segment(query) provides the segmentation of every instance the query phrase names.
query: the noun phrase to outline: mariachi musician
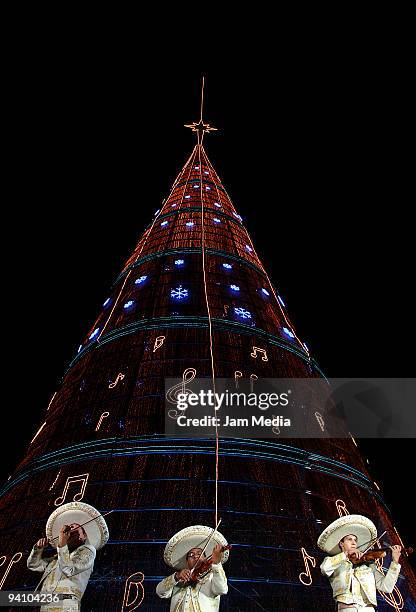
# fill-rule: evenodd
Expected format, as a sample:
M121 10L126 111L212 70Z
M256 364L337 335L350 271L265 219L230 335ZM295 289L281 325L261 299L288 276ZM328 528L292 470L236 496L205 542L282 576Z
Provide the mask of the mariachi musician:
M385 576L376 566L371 552L367 553L369 560L365 557L363 548L370 548L377 540L377 530L372 521L362 515L348 515L339 518L329 525L318 538L318 546L329 555L324 560L320 567L322 574L329 578L333 591L333 596L337 603L338 610L347 611L373 612L377 604L376 589L386 593L392 593L399 575L400 569L399 559L401 552L401 546L391 546L392 560L388 571Z
M227 594L228 590L227 580L222 565L229 557L229 547L223 535L215 529L204 526L196 525L181 530L169 540L165 548L164 555L164 561L176 571L160 582L156 588L156 592L160 598L171 599L170 611L185 612L197 610L201 612L210 612L219 610L221 595Z
M71 502L58 507L49 517L46 527L46 537L40 539L35 543L27 560L27 566L30 570L43 573L42 578L36 589L43 593L56 594L60 595L60 601L42 606L40 611L63 610L70 612L78 612L80 608L80 602L92 573L97 550L104 546L109 536L107 525L101 514L94 507L82 502ZM56 548L58 553L44 557L43 553L48 544Z

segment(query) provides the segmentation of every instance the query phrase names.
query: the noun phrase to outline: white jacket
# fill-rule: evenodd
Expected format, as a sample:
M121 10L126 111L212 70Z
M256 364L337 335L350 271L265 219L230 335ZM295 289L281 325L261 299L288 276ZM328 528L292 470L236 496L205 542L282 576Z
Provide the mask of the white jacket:
M354 566L345 553L341 553L333 556L326 557L320 567L322 574L328 577L333 590L333 596L338 602L347 603L354 603L363 606L371 604L377 606L376 588L380 591L388 593L392 592L394 588L398 578L401 566L393 561L391 563L388 571L386 575L379 571L375 564Z
M48 592L74 594L80 602L83 595L93 568L96 552L95 548L88 544L83 544L70 553L67 545L57 549L57 557L42 558L42 548L38 548L34 546L27 560L27 566L31 571L43 572L41 583L41 592Z
M199 582L194 586L180 586L181 584L176 581L173 574L164 579L157 585L156 591L160 598L171 598L170 612L214 612L219 610L220 602L220 596L226 594L228 591L227 579L221 563L211 565L212 570Z

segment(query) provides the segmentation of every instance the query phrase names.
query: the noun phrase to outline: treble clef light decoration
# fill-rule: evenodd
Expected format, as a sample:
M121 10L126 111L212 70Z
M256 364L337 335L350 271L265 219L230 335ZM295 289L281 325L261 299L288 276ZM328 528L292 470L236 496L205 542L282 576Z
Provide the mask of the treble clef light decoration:
M192 368L188 368L184 370L182 377L182 382L175 385L170 388L166 393L166 400L173 405L177 405L178 401L178 394L184 394L186 395L192 392L192 390L186 387L186 384L191 382L195 379L196 375L196 369ZM167 412L169 417L175 420L178 418L179 414L177 410L172 409Z

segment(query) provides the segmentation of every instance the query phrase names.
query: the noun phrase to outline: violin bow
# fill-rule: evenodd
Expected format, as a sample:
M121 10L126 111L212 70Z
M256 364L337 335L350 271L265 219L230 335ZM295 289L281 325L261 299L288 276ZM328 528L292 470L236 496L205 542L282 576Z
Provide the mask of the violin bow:
M85 522L77 528L82 527L87 524L98 519L98 518L106 516L114 511L115 510L110 510L110 511L103 514L100 513L99 515ZM59 534L58 536L56 536L50 540L48 541L50 542L54 540L59 538ZM74 529L69 532L75 531L75 529Z
M363 555L364 554L381 538L387 533L387 530L381 534L381 535L371 539L369 541L365 542L356 548L360 548L369 544L369 545L365 551L363 551Z

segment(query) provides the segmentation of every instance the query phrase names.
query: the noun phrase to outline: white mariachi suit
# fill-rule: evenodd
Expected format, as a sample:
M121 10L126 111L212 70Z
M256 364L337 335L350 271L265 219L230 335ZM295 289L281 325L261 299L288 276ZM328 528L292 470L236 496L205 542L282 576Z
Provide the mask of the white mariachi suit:
M183 586L175 580L175 573L163 580L157 585L156 591L160 598L171 598L170 612L215 612L219 610L220 602L220 596L226 594L228 591L227 579L221 563L211 565L211 571L194 586Z
M382 592L391 593L394 588L398 578L401 565L392 561L388 571L385 576L379 571L374 563L369 566L365 564L354 566L345 553L341 552L340 554L326 557L320 567L322 574L328 577L333 590L333 597L338 603L351 604L351 610L373 610L373 606L377 606L376 588ZM346 607L345 612L350 609Z
M88 544L83 544L70 553L67 545L57 549L57 557L47 558L42 558L42 549L34 546L27 560L27 567L34 571L43 572L41 593L68 594L74 597L42 606L40 610L51 612L65 610L69 612L78 612L80 608L80 602L93 569L96 552L95 548Z

